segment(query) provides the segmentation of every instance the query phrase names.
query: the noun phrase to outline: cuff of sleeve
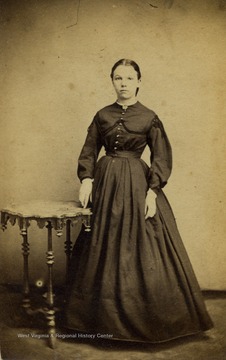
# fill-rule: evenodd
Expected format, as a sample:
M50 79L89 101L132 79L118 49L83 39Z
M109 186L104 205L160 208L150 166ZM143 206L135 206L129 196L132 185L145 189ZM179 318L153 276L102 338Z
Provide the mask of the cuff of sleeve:
M150 185L149 188L150 189L157 195L161 188L159 187L161 186L156 186L154 187Z
M94 179L90 177L87 176L82 178L81 177L80 181L82 184L84 180L88 179L92 180L93 183Z
M156 192L157 190L157 192L164 187L167 183L167 181L160 178L157 174L153 174L150 178L149 183L149 188L150 188L154 191Z

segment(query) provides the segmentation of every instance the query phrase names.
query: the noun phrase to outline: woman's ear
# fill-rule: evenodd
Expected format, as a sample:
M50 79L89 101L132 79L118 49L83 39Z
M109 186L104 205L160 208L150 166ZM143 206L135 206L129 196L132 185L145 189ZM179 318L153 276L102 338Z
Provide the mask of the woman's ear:
M138 83L137 88L139 88L141 83L141 79L138 79Z

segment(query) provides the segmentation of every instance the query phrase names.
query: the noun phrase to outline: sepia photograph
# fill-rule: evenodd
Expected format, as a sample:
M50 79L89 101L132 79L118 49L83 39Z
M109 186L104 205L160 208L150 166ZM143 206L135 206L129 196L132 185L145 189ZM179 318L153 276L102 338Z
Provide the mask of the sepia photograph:
M226 107L226 0L7 0L0 0L0 76L1 84L0 107L0 168L0 360L100 360L108 358L112 360L226 360L226 241L226 161Z

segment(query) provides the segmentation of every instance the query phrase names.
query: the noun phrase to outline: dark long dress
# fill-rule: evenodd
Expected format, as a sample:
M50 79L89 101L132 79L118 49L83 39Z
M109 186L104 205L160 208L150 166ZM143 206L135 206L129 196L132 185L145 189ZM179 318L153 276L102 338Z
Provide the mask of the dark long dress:
M82 231L75 245L71 261L71 270L70 289L66 309L67 327L88 333L110 334L116 339L137 341L160 342L206 330L212 327L212 323L206 310L199 287L178 231L171 208L162 190L170 176L172 165L171 147L162 124L154 112L138 102L124 110L119 104L115 103L100 110L94 118L79 158L78 173L80 180L88 177L94 178L92 207L93 211L91 235ZM144 214L146 193L149 187L157 193L157 212L155 216L146 220ZM151 168L140 157L147 144L151 151ZM106 154L97 161L101 146L105 146Z

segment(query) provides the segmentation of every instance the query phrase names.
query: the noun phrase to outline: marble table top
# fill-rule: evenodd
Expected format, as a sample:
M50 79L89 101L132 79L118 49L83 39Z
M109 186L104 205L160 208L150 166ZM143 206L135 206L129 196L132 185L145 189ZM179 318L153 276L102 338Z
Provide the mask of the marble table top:
M73 201L58 201L36 200L21 204L11 204L3 209L1 209L1 213L6 213L10 215L23 217L24 218L57 218L72 217L76 217L80 215L91 215L91 208L82 208L79 202Z

